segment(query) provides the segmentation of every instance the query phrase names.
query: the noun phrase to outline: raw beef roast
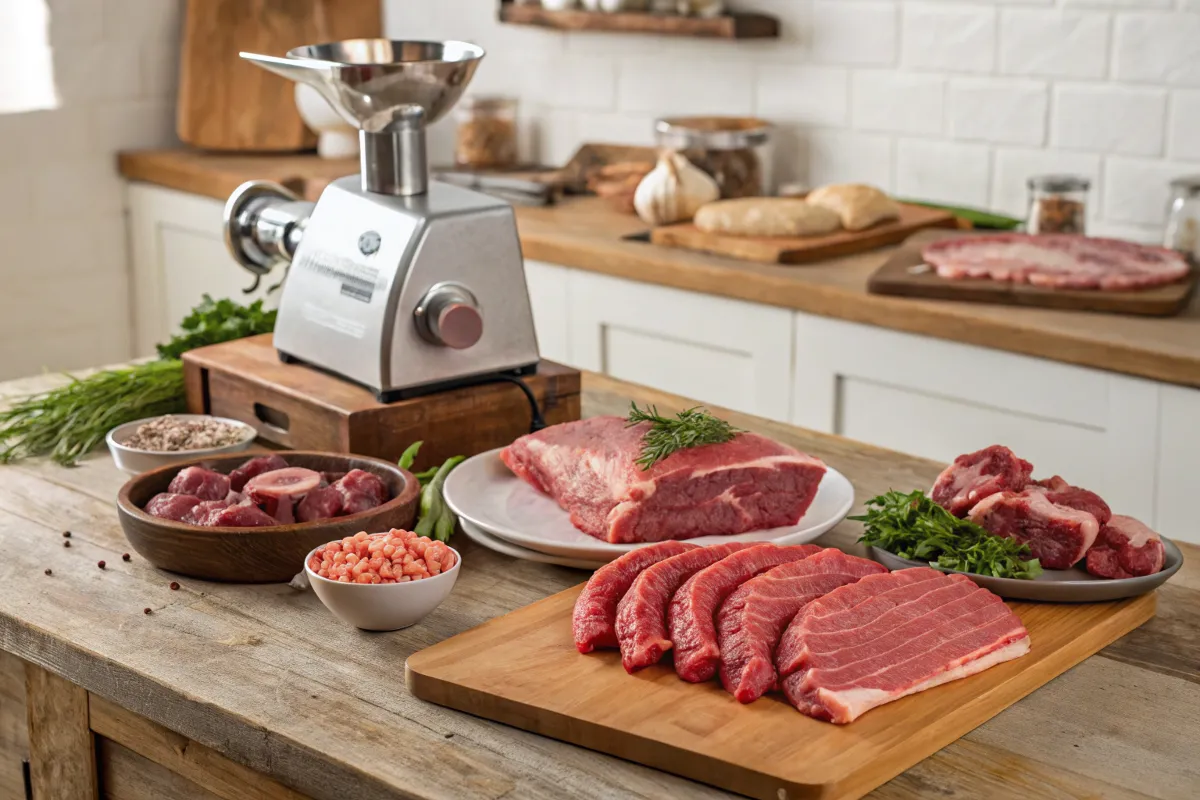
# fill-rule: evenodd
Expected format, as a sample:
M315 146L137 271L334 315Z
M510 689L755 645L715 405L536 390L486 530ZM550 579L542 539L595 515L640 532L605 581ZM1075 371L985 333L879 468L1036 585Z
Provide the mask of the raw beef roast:
M787 699L803 713L818 719L847 724L874 707L940 684L965 677L1029 652L1029 635L1017 616L996 596L959 574L946 575L926 567L869 575L808 604L793 620L780 645L778 662Z
M1049 479L1039 480L1028 486L1028 490L1043 490L1048 500L1056 504L1091 513L1102 526L1113 516L1111 510L1105 501L1094 492L1071 485L1058 475Z
M694 574L735 552L758 544L735 542L696 548L651 565L639 574L618 605L616 630L622 657L622 664L629 673L657 663L672 646L667 630L667 607L679 587Z
M1033 556L1047 569L1068 569L1083 558L1096 540L1100 526L1095 516L1088 512L1051 502L1045 493L1036 489L1019 492L999 492L984 499L971 509L968 518L995 535L1011 538L1028 545Z
M1128 241L1062 234L1046 235L1000 234L996 235L945 239L927 245L923 250L923 257L944 279L982 278L1054 288L1115 290L1137 289L1175 282L1188 274L1189 266L1184 257L1174 250L1137 244Z
M964 517L977 502L990 495L1005 490L1019 492L1028 484L1033 467L1030 463L1019 458L1009 448L998 445L993 445L975 452L958 456L936 479L931 492L931 498L956 516Z
M1163 568L1165 557L1164 547L1158 534L1134 518L1115 514L1101 529L1096 541L1087 554L1086 568L1089 573L1104 578L1124 578L1154 574Z
M729 534L795 524L804 515L815 496L826 467L818 460L759 435L744 433L725 443L679 450L644 472L635 462L642 451L642 438L650 423L628 426L623 418L613 416L560 424L520 438L502 452L502 460L513 472L553 498L569 513L572 523L582 531L609 542L645 542Z
M804 559L773 568L741 584L722 604L716 620L720 657L720 676L723 686L742 703L750 703L776 687L775 654L781 635L792 619L806 604L845 584L852 583L868 575L887 572L886 568L875 562L849 555L831 547Z
M230 491L230 480L228 476L197 466L191 466L183 469L174 477L168 487L168 493L190 495L205 501L223 500Z
M674 649L674 664L677 675L690 682L708 681L716 674L720 656L714 620L715 614L727 597L741 584L760 573L782 564L803 559L820 552L822 548L814 545L782 546L763 544L736 552L698 572L686 581L674 595L668 609L668 628Z
M669 541L634 549L595 571L577 599L574 609L572 626L576 646L580 653L587 653L597 648L617 648L618 642L615 626L618 604L639 574L650 565L697 547L674 541Z
M146 505L144 509L147 514L160 518L177 521L185 521L192 509L201 502L198 497L192 495L169 493L158 493Z

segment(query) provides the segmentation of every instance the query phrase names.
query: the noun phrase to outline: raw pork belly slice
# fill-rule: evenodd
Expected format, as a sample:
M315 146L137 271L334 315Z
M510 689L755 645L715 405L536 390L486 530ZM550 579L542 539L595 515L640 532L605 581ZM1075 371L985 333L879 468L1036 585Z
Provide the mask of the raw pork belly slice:
M629 427L623 418L610 416L556 425L520 438L502 452L501 459L516 474L555 499L578 529L608 542L647 542L739 533L795 524L810 507L826 469L823 462L759 435L743 433L726 443L679 450L644 472L636 463L649 422Z
M1088 490L1073 486L1058 475L1051 478L1036 481L1025 489L1032 490L1043 490L1047 498L1053 503L1088 512L1095 516L1100 525L1106 524L1112 516L1111 508L1100 496Z
M975 452L958 456L937 478L931 491L931 498L956 516L964 517L977 502L992 494L1002 491L1021 492L1029 482L1033 467L1030 463L1019 458L1009 448L998 445L993 445Z
M1154 574L1162 569L1165 561L1165 551L1160 536L1135 518L1115 514L1101 529L1096 542L1086 555L1086 568L1089 573L1102 578L1124 578Z
M781 546L770 544L761 544L735 553L698 572L686 581L674 595L668 609L668 628L674 648L674 665L678 676L689 682L709 681L716 673L720 656L714 621L715 614L727 597L741 584L760 573L782 564L803 559L820 552L823 548L813 545Z
M180 471L172 480L167 489L168 493L191 495L203 501L212 501L225 499L230 490L230 480L228 476L197 466L191 466Z
M779 649L784 692L795 708L812 717L837 723L848 723L872 708L911 694L982 671L994 665L1023 655L1029 651L1028 633L1016 615L997 596L957 574L945 575L925 567L891 573L869 575L808 604L793 620ZM782 670L784 664L795 665L791 671Z
M158 493L144 506L144 511L149 515L165 519L177 521L184 521L188 516L194 507L201 503L200 499L193 495L169 493Z
M669 541L634 549L595 571L578 597L574 607L572 627L576 646L580 653L587 653L597 648L617 648L618 642L615 627L618 604L639 574L653 564L695 548L696 546L673 541Z
M995 535L1014 539L1029 546L1032 557L1039 559L1041 566L1047 569L1068 569L1081 560L1096 541L1100 526L1095 516L1090 513L1051 502L1045 493L1036 489L1019 492L1000 492L986 498L971 509L968 518Z
M808 558L773 568L745 582L730 595L721 607L716 620L720 653L720 675L723 686L742 703L750 703L778 686L774 663L776 648L783 632L796 614L808 603L843 585L852 583L868 575L886 573L887 569L878 563L843 553L835 549L827 549Z
M680 585L697 572L735 552L759 544L734 542L696 548L652 565L640 573L618 605L616 628L624 668L631 673L658 662L672 646L667 630L667 607Z
M948 239L929 244L923 250L923 257L944 279L987 278L1053 288L1123 290L1143 288L1174 282L1188 275L1189 266L1182 254L1170 249L1141 245L1126 241L1076 235L1051 235L1001 234L997 235Z

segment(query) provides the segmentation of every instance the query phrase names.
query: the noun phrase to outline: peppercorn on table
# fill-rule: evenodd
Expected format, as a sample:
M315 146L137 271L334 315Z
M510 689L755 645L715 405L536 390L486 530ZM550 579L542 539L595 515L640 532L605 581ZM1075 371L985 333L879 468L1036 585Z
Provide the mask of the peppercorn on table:
M657 771L417 701L404 687L403 662L410 653L582 581L586 573L504 557L455 536L463 561L461 576L450 598L422 623L400 632L374 635L345 626L330 615L312 594L281 585L223 585L182 578L155 569L129 550L113 506L123 478L105 452L97 452L72 470L39 459L0 467L0 543L6 556L0 579L0 798L71 798L317 798L321 800L396 798L725 797L726 793ZM1191 798L1200 780L1200 547L1186 545L1183 570L1159 591L1158 617L872 793L872 798L1081 796ZM718 411L738 427L759 431L819 456L854 482L859 503L890 488L928 485L940 468L936 463L736 413ZM677 411L696 403L594 375L584 376L584 415L625 412L631 401ZM0 384L0 401L52 386L54 376ZM855 551L856 523L845 522L818 542Z

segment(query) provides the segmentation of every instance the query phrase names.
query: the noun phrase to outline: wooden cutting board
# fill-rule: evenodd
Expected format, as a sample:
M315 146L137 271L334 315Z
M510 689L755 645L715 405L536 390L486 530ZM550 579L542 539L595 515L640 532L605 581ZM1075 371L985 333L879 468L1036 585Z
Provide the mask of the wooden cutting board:
M903 241L917 230L933 227L955 227L956 220L949 212L901 203L900 219L879 224L858 232L841 230L824 236L800 237L744 237L706 233L690 223L658 227L651 231L651 242L660 245L711 253L738 259L769 263L793 264L808 263L868 251Z
M926 244L947 237L980 235L984 232L921 231L910 238L868 279L868 291L875 294L1086 311L1119 313L1150 316L1169 316L1179 313L1187 306L1196 284L1197 274L1195 270L1183 281L1168 285L1133 291L1116 291L1053 289L981 279L948 279L940 277L931 269L923 268L924 260L920 252Z
M382 12L379 0L188 0L181 49L180 80L177 107L177 134L183 142L204 149L251 151L294 151L315 148L316 138L303 123L295 107L293 83L238 57L240 50L282 57L292 47L353 38L372 38L382 35Z
M581 586L551 596L412 655L405 664L409 691L419 698L640 763L763 800L858 798L966 733L1090 655L1155 616L1155 594L1112 603L1066 604L1009 603L1030 632L1031 653L966 679L952 682L872 710L848 726L838 726L804 717L774 694L743 707L715 683L696 685L680 681L669 666L657 665L631 676L625 673L615 650L582 655L573 648L570 615Z

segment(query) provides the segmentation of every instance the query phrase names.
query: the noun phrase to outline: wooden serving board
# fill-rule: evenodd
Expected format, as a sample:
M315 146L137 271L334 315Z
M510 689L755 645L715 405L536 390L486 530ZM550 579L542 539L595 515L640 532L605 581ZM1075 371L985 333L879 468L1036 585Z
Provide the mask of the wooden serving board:
M774 693L743 707L715 683L696 685L679 680L669 665L657 665L631 676L625 673L615 650L581 656L573 646L570 615L582 585L544 599L414 654L405 664L409 691L419 698L606 753L764 800L811 798L858 798L955 740L1155 615L1156 597L1153 593L1119 602L1084 605L1009 603L1031 633L1031 653L966 679L952 682L872 710L850 725L838 726L804 717Z
M929 269L918 269L925 263L920 251L926 244L942 238L985 234L981 232L922 231L909 238L868 280L868 291L876 294L1086 311L1119 313L1149 316L1168 316L1177 314L1187 307L1197 279L1195 270L1183 281L1163 286L1133 291L1119 291L1056 289L982 279L945 279Z
M916 231L932 227L955 227L955 218L948 211L901 203L900 219L882 223L860 231L840 230L829 235L804 237L747 237L706 233L690 223L658 227L651 231L651 242L660 245L711 253L738 259L769 263L793 264L808 263L868 251L903 241Z

